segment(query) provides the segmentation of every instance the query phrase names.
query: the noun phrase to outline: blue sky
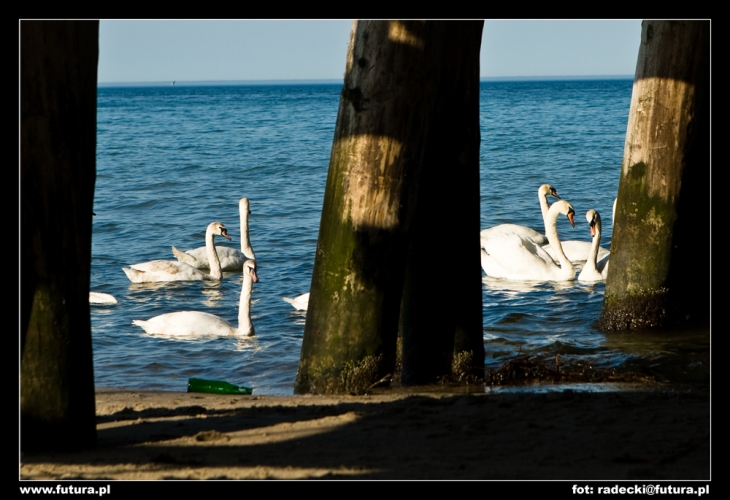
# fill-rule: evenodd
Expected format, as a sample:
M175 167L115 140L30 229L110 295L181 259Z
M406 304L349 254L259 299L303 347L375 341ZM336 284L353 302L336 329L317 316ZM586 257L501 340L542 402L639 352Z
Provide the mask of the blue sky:
M352 20L101 20L100 27L99 83L185 81L342 79ZM641 20L487 20L484 27L480 60L480 77L576 76L613 76L634 74L640 41Z

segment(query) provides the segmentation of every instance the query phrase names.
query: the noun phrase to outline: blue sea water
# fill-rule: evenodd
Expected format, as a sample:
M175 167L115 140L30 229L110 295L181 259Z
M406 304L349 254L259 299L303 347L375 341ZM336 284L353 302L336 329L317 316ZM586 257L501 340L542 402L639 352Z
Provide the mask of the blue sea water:
M97 175L94 207L91 290L110 293L118 299L118 305L91 307L95 381L100 387L185 391L188 377L221 379L254 388L254 394L291 395L297 371L305 316L282 300L309 290L341 85L332 84L136 87L98 88L97 143ZM603 216L603 246L609 250L612 230L611 207L617 191L632 87L632 80L482 82L480 94L481 151L481 228L509 221L543 230L536 188L550 182L577 210L575 229L562 219L557 225L562 239L590 240L584 211L596 208ZM493 369L517 354L555 356L599 367L637 370L674 380L705 382L709 362L709 332L681 332L674 334L603 334L590 327L600 313L605 284L509 282L483 277L485 364ZM209 311L236 325L242 273L225 273L222 282L130 283L121 267L154 259L173 259L171 245L186 250L204 245L205 226L215 220L225 223L234 241L220 243L240 248L239 198L250 198L250 240L257 257L260 282L254 285L252 315L257 335L252 338L211 338L176 340L148 335L131 321L181 310ZM434 300L450 290L449 280L434 276Z

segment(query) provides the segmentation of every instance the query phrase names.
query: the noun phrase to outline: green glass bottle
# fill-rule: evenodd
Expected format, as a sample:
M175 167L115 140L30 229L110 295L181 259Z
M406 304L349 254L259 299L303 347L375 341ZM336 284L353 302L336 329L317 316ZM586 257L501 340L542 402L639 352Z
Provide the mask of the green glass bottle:
M196 392L220 394L231 394L252 395L252 388L238 386L224 381L200 379L198 378L189 378L188 383L188 392Z

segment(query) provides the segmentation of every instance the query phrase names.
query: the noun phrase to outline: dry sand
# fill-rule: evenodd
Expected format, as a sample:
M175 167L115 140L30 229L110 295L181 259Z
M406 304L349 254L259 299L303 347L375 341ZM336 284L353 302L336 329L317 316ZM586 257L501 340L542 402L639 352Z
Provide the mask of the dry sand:
M620 391L596 392L555 388L548 393L490 392L477 394L411 393L386 392L361 396L224 396L192 393L98 390L96 395L98 447L74 453L22 453L20 461L20 479L51 480L65 479L136 480L161 479L339 479L380 480L435 479L466 480L503 479L624 480L710 480L710 393L707 387L680 388L657 385L625 386Z

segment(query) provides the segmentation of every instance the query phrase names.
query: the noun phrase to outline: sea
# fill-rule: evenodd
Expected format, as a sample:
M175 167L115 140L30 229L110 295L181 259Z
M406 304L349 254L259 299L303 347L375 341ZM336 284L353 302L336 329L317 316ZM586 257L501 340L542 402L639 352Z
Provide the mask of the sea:
M118 304L91 307L94 371L96 387L144 390L185 391L190 377L222 380L252 388L255 395L293 395L306 315L283 300L309 291L326 180L342 83L256 84L99 86L97 100L97 165L93 223L91 291L113 294ZM563 216L557 224L561 239L591 241L585 211L595 208L603 217L602 247L610 249L612 230L612 204L617 195L632 88L632 79L538 80L523 81L484 81L480 83L480 156L481 230L502 223L517 223L543 231L536 189L549 182L576 210L574 229ZM666 383L709 384L710 331L694 331L601 333L592 327L601 312L605 283L508 281L482 276L485 368L496 369L519 356L555 359L602 369L642 373ZM224 222L233 240L215 243L240 248L239 198L250 199L249 237L257 258L259 282L254 284L251 310L256 336L248 338L218 337L175 339L148 334L131 322L178 310L208 311L236 325L242 280L241 272L225 272L221 282L202 281L132 284L121 268L137 263L159 259L174 260L171 245L186 250L203 246L206 227L212 221ZM452 287L447 274L433 272L434 303ZM543 385L529 385L519 390L543 391Z

